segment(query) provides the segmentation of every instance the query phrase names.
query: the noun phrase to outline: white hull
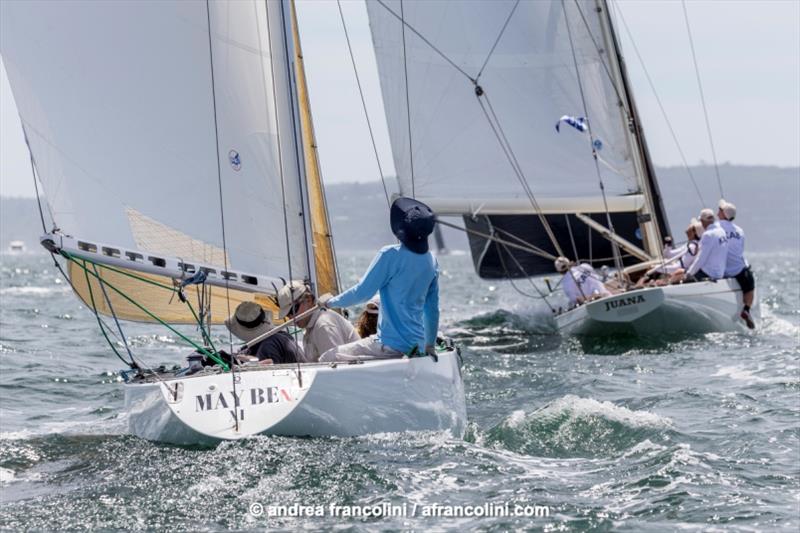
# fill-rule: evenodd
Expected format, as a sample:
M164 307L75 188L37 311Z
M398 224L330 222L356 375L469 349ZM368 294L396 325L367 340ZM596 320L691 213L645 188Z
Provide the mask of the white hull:
M465 395L456 351L439 355L438 363L429 357L372 361L356 364L304 364L299 367L302 379L298 380L298 365L286 365L248 369L238 372L236 388L239 403L236 423L233 414L234 404L233 379L230 373L204 372L192 376L145 382L132 382L125 385L125 398L131 432L144 439L179 444L201 444L262 434L293 436L354 436L372 433L432 430L447 430L459 437L463 435L466 425Z
M739 317L742 307L742 294L737 282L731 279L725 279L717 282L708 281L640 289L596 300L558 315L556 321L559 332L566 335L599 336L614 334L630 334L642 336L682 334L701 334L713 332L736 331L747 330L744 321ZM757 295L751 312L756 322L760 318Z

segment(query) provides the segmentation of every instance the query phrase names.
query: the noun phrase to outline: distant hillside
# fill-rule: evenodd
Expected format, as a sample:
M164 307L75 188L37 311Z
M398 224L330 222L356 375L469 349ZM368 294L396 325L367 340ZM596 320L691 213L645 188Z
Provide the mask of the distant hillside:
M737 221L748 234L748 250L757 251L800 250L800 168L746 167L723 165L720 169L723 185L727 199L737 204L739 211ZM388 226L388 212L382 187L380 182L329 184L326 189L337 250L373 250L394 240ZM674 235L680 240L690 217L698 214L701 204L685 169L672 167L656 169ZM29 249L36 249L41 226L34 199L2 198L0 202L0 250L7 249L9 241L18 239L25 241ZM714 208L719 198L713 166L699 166L691 169L708 206ZM467 250L465 234L445 227L444 238L448 248Z

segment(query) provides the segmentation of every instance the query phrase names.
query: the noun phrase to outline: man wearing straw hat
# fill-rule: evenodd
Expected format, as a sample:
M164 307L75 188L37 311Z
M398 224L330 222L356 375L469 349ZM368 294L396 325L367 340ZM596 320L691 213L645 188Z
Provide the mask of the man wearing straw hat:
M243 302L237 306L233 315L225 320L225 325L232 334L246 343L251 341L273 329L271 314L255 302ZM256 356L260 362L265 363L284 364L304 362L303 352L291 336L286 331L279 331L274 334L247 348L241 352L242 354Z

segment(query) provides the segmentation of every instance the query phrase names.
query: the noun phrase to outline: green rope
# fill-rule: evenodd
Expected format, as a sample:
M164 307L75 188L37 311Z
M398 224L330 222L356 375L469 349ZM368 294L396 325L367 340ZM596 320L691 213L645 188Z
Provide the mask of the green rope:
M125 360L118 351L109 337L102 321L99 316L88 276L88 270L84 265L83 267L88 289L93 312L98 322L99 327L105 339L112 350L118 358L127 364L132 368L135 366L132 363Z
M216 353L212 353L199 345L178 331L169 324L158 317L128 296L122 291L107 281L101 281L129 302L145 313L154 320L161 324L194 348L199 352L207 356L221 366L226 371L230 369L229 365L222 360ZM100 276L91 272L68 253L62 250L61 253L64 257L70 260L83 269L88 281L88 273L95 277L100 281ZM158 283L131 275L131 277L174 291L174 289ZM108 266L110 270L124 274L125 273ZM101 266L106 269L106 264ZM84 262L87 260L81 257ZM92 261L88 260L92 264Z
M131 278L172 292L176 292L175 287L166 285L150 279L142 277L127 271L121 270L105 264L100 264L101 267L114 272ZM203 336L209 343L214 351L218 351L211 340L210 334L203 326L191 303L187 300L185 301L200 329ZM77 256L83 261L97 266L99 263L83 257ZM74 260L73 256L67 252L62 250L61 254L68 258Z

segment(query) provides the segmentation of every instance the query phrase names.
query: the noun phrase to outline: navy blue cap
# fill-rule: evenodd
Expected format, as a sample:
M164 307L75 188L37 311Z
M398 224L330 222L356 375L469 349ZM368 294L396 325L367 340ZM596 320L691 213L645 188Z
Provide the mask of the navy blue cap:
M413 252L421 254L427 253L429 249L428 242L428 237L434 230L436 219L434 212L425 204L414 199L406 197L399 197L392 204L390 211L390 224L393 233L405 246Z

